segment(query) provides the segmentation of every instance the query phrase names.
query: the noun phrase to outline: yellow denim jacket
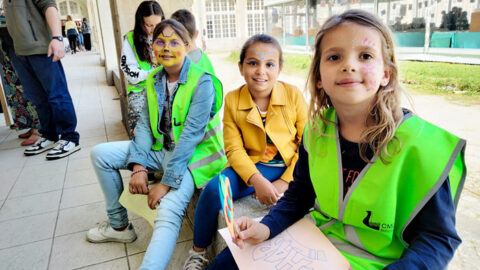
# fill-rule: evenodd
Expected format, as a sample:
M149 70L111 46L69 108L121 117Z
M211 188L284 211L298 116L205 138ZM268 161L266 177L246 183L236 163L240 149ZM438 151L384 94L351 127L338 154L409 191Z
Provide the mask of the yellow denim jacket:
M250 177L254 174L259 172L255 166L264 154L266 146L266 133L277 148L286 164L287 168L280 178L288 183L293 179L293 170L298 157L298 145L301 140L304 127L307 121L307 105L301 92L295 86L279 81L275 85L272 91L268 108L266 122L264 126L259 112L246 85L228 93L225 98L224 119L223 118L224 130L223 128L226 154L228 159L228 163L247 184Z

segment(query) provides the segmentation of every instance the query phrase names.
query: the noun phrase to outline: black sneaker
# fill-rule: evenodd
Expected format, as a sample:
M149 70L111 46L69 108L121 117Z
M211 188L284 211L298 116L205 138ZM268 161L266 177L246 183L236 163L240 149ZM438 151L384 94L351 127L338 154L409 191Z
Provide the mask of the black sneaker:
M79 150L80 150L80 146L77 144L73 142L64 140L60 140L55 143L55 144L52 150L51 150L47 153L46 158L48 160L52 160L62 158L67 156Z
M40 137L35 144L34 144L25 149L24 153L26 156L30 156L38 154L46 151L54 147L54 142L47 139L43 137Z

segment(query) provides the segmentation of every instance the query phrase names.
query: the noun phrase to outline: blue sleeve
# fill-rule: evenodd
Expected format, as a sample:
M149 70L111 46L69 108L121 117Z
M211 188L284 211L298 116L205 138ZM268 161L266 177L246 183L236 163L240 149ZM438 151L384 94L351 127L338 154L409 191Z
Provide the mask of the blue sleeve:
M178 188L187 169L188 163L192 156L196 147L201 141L205 133L205 130L211 115L212 108L214 105L215 92L211 75L205 74L200 80L191 101L189 109L182 132L176 144L171 158L166 166L164 174L161 183L174 188Z
M462 241L455 230L455 207L451 196L449 180L447 179L436 193L412 221L410 225L405 229L404 237L409 246L404 252L399 260L389 265L385 269L390 270L399 269L446 269L449 262L453 257L455 251Z
M284 195L270 211L260 222L264 224L270 229L270 234L269 239L273 238L291 225L305 216L314 205L316 195L310 178L308 162L308 154L305 149L302 141L299 146L299 156L293 174L293 181L289 182L289 186Z

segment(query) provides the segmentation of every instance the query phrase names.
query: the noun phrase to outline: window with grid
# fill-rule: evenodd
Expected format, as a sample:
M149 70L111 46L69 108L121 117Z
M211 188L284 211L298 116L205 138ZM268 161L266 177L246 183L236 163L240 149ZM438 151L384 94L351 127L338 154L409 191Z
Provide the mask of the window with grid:
M247 13L248 35L251 36L255 34L265 33L265 30L264 11L263 0L248 0L247 3Z
M60 14L66 16L68 14L67 3L68 2L63 2L59 3L59 6Z
M236 38L236 30L235 7L235 0L205 0L205 6L207 22L207 38Z

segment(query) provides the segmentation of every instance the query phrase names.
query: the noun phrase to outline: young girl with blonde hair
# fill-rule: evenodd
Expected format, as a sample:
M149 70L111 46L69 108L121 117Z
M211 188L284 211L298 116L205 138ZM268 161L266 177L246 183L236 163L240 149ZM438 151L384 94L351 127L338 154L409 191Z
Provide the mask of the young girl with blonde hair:
M317 35L314 55L308 81L311 95L309 121L305 129L293 180L284 196L259 223L241 216L237 221L241 231L236 242L242 248L245 242L255 244L274 237L314 208L311 214L318 227L347 259L353 269L444 269L461 241L455 229L455 211L466 174L464 159L465 141L399 107L401 88L398 81L398 70L390 31L378 18L367 12L359 10L350 10L340 15L336 15L327 20ZM227 249L208 269L236 269Z

